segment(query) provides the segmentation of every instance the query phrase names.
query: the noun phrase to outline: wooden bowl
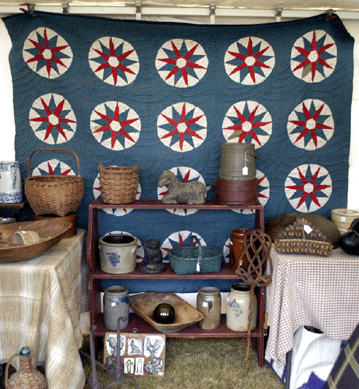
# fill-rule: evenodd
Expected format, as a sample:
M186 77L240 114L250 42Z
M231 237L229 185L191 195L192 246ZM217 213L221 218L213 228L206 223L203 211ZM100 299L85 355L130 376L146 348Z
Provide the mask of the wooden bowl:
M61 240L71 227L71 223L63 220L41 220L43 221L22 222L0 225L1 240L0 243L0 263L7 263L25 261L38 256L49 250ZM20 231L27 231L35 231L39 233L41 239L41 242L29 245L12 244L12 237L15 232Z
M165 333L172 333L177 332L194 324L195 324L204 318L204 315L185 301L173 293L169 292L166 293L152 292L130 296L130 303L133 310L143 319L160 332ZM175 318L173 323L165 324L157 323L153 317L153 312L159 303L167 303L172 305L175 310Z

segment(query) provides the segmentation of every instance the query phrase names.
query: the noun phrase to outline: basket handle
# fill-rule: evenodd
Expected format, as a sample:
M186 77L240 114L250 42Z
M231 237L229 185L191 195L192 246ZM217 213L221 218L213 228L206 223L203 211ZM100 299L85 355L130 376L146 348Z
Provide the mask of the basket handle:
M20 357L20 354L16 354L12 356L9 360L6 365L5 372L5 378L4 382L5 386L5 389L8 389L8 377L9 367L12 361L15 357Z
M195 240L201 252L201 248L202 246L197 236L193 235L192 236L192 244L194 248L195 246L195 242L194 242Z
M200 261L202 258L202 246L197 236L193 235L192 236L192 243L193 249L195 246L195 242L194 242L195 240L197 244L199 249L199 254L197 259L196 270L199 274L201 265L200 266ZM194 256L193 253L192 256Z
M78 176L82 175L81 174L80 169L80 164L78 155L72 150L71 149L63 148L58 149L56 148L41 148L34 150L30 155L28 161L28 177L31 177L30 170L30 162L32 157L35 152L40 151L68 151L74 154L76 158L77 162L78 172Z

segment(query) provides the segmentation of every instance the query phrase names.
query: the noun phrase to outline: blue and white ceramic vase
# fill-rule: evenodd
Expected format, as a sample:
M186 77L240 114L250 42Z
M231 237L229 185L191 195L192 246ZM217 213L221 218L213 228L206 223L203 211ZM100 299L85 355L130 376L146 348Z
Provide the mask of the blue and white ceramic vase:
M120 324L120 328L121 330L127 327L129 322L129 302L128 291L127 287L114 285L109 287L105 289L104 294L103 300L104 322L106 328L110 330L117 331L117 326L118 318L121 317Z
M21 180L19 163L16 161L0 161L0 203L5 204L19 203L22 201L22 197Z
M250 304L250 286L246 284L242 283L237 283L231 286L231 290L228 296L228 300L226 318L226 324L229 329L239 332L243 331L247 331L248 327L248 320ZM254 299L251 320L251 330L256 329L257 309L257 299L254 294Z

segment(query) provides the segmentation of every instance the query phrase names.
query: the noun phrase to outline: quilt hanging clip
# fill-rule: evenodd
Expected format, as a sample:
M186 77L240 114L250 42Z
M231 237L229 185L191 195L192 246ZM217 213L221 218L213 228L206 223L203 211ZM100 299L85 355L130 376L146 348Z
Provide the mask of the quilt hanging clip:
M63 0L62 5L63 14L68 14L69 12L69 3L65 1L64 2Z
M142 16L142 5L141 0L136 0L136 20L141 20Z
M209 7L209 14L210 20L210 24L215 24L216 10L216 5L212 3L211 3Z
M37 17L39 15L35 14L35 4L31 3L22 3L21 5L20 3L20 11L24 12L24 13L29 15L33 17ZM26 6L27 8L28 9L22 8L21 8L22 6Z
M327 16L325 20L327 22L328 22L337 18L337 15L336 15L334 10L330 9L331 10L327 10Z

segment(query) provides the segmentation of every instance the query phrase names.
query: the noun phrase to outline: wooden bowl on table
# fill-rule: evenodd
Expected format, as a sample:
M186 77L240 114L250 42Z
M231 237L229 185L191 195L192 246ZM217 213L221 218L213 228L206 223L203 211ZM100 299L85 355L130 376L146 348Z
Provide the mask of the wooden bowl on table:
M36 257L44 253L49 250L59 242L71 228L71 223L63 220L41 220L43 221L22 222L0 225L0 263L7 263L25 261ZM28 245L12 244L12 238L14 233L20 231L35 231L40 235L41 241L37 243Z

